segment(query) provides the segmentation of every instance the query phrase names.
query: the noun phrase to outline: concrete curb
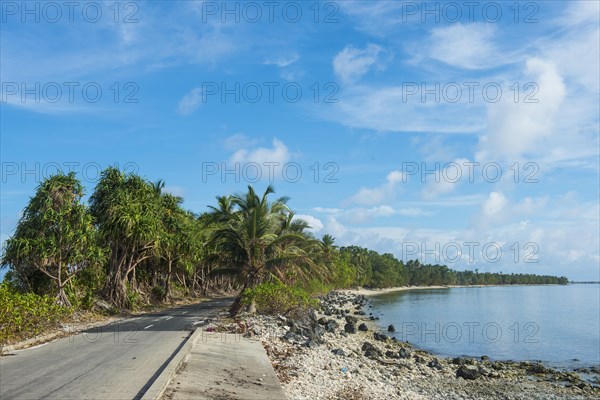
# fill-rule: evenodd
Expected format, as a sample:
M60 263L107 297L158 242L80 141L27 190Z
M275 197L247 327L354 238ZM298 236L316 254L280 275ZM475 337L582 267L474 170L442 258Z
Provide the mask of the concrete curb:
M101 328L111 324L136 318L143 317L149 314L166 311L183 306L196 303L185 303L184 303L167 306L141 312L135 314L116 316L109 316L107 320L103 321L94 322L87 326L80 326L74 329L61 330L37 336L15 343L8 345L0 346L0 356L7 354L11 352L25 349L50 342L56 339L59 339L75 335L77 335L90 329ZM198 298L199 302L209 301L214 299L208 298Z
M106 321L102 321L85 326L79 326L76 328L68 327L67 329L61 328L58 330L50 333L37 336L10 345L0 346L0 356L11 352L25 349L50 342L59 339L81 334L81 333L91 329L102 328L116 322L119 322L127 318L115 318L117 319Z
M173 357L170 362L166 365L158 377L154 381L150 387L144 392L143 396L138 399L143 400L157 400L162 397L170 382L180 369L192 348L194 343L204 330L200 328L194 331L179 350Z
M51 341L57 338L61 338L67 336L69 336L70 332L56 332L49 334L45 335L37 336L33 338L22 341L12 345L0 346L0 354L10 353L10 352L24 349Z

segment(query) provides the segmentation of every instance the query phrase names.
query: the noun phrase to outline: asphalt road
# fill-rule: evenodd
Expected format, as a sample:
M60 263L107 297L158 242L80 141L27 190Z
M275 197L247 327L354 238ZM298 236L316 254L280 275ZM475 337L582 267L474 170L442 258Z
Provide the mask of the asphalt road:
M218 299L123 320L33 348L14 352L10 355L0 357L0 400L19 399L91 399L95 400L114 399L136 399L141 397L168 362L185 342L193 330L204 325L206 321L231 304L232 299Z

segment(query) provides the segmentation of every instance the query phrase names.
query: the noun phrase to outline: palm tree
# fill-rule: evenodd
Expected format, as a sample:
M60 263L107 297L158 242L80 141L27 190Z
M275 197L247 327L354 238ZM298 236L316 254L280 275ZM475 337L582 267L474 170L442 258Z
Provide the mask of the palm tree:
M150 184L155 193L160 196L162 193L165 186L165 184L164 180L160 179L155 182Z
M287 218L289 211L286 198L281 198L269 204L267 196L275 192L270 184L260 197L250 185L246 193L233 195L230 200L234 207L230 211L229 219L214 231L211 241L215 248L228 263L230 269L240 274L243 284L242 289L231 309L231 314L236 314L241 307L241 296L245 289L254 287L269 277L274 276L282 280L288 280L290 271L303 278L308 277L312 272L313 263L301 246L307 239L301 234L286 231L281 229L281 221Z
M322 236L321 244L323 255L326 261L329 262L333 256L338 246L334 245L335 239L334 237L328 234L326 234Z

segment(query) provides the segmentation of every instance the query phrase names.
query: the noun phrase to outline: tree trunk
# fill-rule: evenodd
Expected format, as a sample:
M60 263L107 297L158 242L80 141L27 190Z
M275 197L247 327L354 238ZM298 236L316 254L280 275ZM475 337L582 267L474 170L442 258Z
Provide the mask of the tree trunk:
M129 279L130 287L137 290L138 288L138 286L136 276L136 268L135 268L130 272L129 277Z
M242 307L242 297L243 289L238 295L229 310L230 316L234 317L235 316L239 313Z
M62 265L59 261L58 265L57 282L58 290L57 297L57 303L63 306L70 307L71 307L71 304L67 297L64 289L65 283L63 283L62 276Z
M153 268L152 275L152 287L156 287L158 282L158 274L156 270L154 269Z
M164 289L165 294L164 295L164 299L167 300L170 296L170 289L172 265L172 261L168 259L168 264L167 262L168 268L167 275L165 280Z
M71 307L71 303L68 299L64 290L64 285L63 285L59 287L57 297L56 295L57 303L60 305L67 307Z
M231 317L232 316L236 316L240 311L242 307L242 302L243 294L246 289L248 286L248 282L245 282L241 290L237 296L229 311Z
M208 280L206 276L206 272L203 267L201 276L202 288L202 295L205 296L207 295L208 289Z
M194 268L194 272L192 280L192 292L194 296L196 296L197 278L197 268Z
M118 270L111 273L107 279L104 290L104 294L105 298L111 302L114 306L120 309L127 309L131 308L131 304L128 297L125 284L125 280L120 276L122 271Z

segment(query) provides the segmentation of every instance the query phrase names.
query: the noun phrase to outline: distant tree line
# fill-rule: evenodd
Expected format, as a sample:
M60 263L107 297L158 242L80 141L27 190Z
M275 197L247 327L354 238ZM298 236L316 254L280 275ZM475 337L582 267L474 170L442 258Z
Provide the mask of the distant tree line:
M268 199L275 192L270 185L262 195L249 186L246 192L218 197L206 213L196 213L183 209L183 199L165 191L163 181L151 182L135 174L126 174L113 166L103 171L87 205L83 202L84 188L74 173L54 175L42 182L25 208L14 233L4 244L1 262L2 268L8 268L4 283L20 293L53 294L60 305L85 308L101 297L119 309L127 309L141 303L168 301L173 295L203 295L217 291L236 291L240 294L231 312L239 310L244 291L270 281L317 290L358 286L383 287L411 285L550 284L566 284L567 278L526 274L481 273L470 271L454 271L443 265L421 265L418 260L404 263L393 256L354 246L337 248L334 237L325 234L320 240L310 233L306 222L297 218L287 204L288 198Z
M473 271L469 270L457 271L451 269L444 265L421 264L419 260L411 260L405 263L397 259L391 253L380 254L372 250L355 246L342 247L333 253L332 269L336 272L337 284L344 287L353 285L380 288L400 286L468 285L547 284L568 284L568 279L563 277L529 274L508 274ZM327 238L330 242L333 238Z

